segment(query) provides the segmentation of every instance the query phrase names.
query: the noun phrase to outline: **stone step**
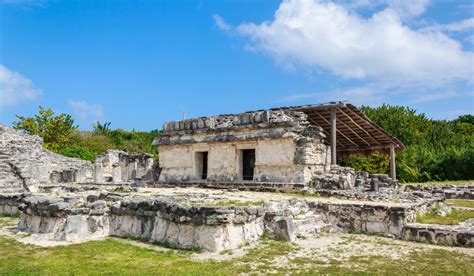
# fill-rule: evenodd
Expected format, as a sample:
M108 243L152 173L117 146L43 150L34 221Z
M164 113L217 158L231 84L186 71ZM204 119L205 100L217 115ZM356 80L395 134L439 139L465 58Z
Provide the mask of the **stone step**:
M22 189L0 189L0 194L15 193L21 193L25 191Z
M312 215L302 219L294 219L293 221L293 225L295 229L296 236L300 238L310 237L322 232L326 232L330 230L331 229L331 225L323 222L322 219L321 215Z

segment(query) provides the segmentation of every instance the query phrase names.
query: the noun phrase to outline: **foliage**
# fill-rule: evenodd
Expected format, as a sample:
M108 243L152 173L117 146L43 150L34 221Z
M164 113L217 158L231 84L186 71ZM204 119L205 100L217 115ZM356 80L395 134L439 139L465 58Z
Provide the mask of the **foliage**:
M111 130L110 129L111 122L107 122L103 123L103 124L98 121L93 125L94 134L95 133L97 134L108 135Z
M120 149L128 152L141 153L150 153L157 157L157 149L152 144L153 139L159 136L160 132L156 130L149 132L132 130L128 131L121 129L111 130L111 122L102 123L98 122L93 125L93 131L81 131L77 129L71 116L65 113L55 116L53 109L46 109L40 106L38 114L29 118L17 115L18 121L13 123L14 128L22 130L26 133L32 135L37 135L43 138L45 147L57 153L67 156L93 161L95 157L109 149Z
M87 148L79 146L72 146L59 150L59 152L58 153L65 156L83 159L84 160L94 161L95 157L95 155Z
M77 127L74 124L74 120L70 115L63 113L56 116L53 110L49 108L47 110L40 105L38 114L33 117L16 116L19 120L13 123L13 127L16 129L22 130L28 134L33 135L37 135L43 138L44 144L45 147L53 151L57 151L65 147L70 141L71 135Z
M104 135L91 132L87 131L76 131L73 135L73 139L69 146L72 147L78 147L86 149L90 152L95 156L99 155L107 150L116 148L116 146L110 138Z
M397 178L403 182L415 182L470 179L474 179L474 130L474 115L463 115L452 121L444 120L435 120L427 118L425 114L418 114L416 110L401 106L384 105L374 108L364 106L360 108L369 118L405 144L405 150L397 155ZM341 164L369 172L389 173L389 159L381 157L381 153L374 153L367 156L356 154L345 157L341 160Z

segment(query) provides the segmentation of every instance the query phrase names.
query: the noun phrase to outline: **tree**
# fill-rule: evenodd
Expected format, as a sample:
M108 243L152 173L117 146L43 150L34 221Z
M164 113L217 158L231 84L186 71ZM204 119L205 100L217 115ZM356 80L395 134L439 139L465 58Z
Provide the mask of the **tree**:
M22 130L26 133L32 135L37 135L43 138L44 146L46 148L56 152L62 149L70 142L72 133L79 127L74 125L74 120L70 115L63 113L55 116L55 112L50 108L46 109L39 105L39 113L33 117L25 117L17 115L18 121L13 123L13 127L16 129Z
M103 135L107 135L106 136L110 134L111 130L110 128L111 122L104 122L103 124L98 121L93 125L93 127L94 133Z

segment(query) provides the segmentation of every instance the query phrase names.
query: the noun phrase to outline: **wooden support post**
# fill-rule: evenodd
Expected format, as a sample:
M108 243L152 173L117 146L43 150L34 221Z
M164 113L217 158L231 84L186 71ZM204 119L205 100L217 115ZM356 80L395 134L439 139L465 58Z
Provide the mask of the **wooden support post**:
M332 108L334 109L331 109L331 164L333 165L337 164L337 159L336 150L337 152L336 145L336 130L337 132L336 125L336 108Z
M390 175L393 180L396 180L396 160L395 162L396 157L395 146L394 144L390 144Z

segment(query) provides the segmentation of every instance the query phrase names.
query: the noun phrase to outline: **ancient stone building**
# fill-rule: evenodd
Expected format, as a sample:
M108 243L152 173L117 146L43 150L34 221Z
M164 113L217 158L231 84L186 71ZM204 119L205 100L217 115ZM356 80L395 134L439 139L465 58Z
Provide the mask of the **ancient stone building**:
M228 115L205 117L165 123L163 127L163 134L153 142L158 148L161 173L159 179L160 183L184 183L219 182L308 184L324 172L334 171L338 155L359 152L385 151L392 154L392 177L395 178L395 151L403 149L403 144L367 118L353 105L338 102L328 104L287 107Z

